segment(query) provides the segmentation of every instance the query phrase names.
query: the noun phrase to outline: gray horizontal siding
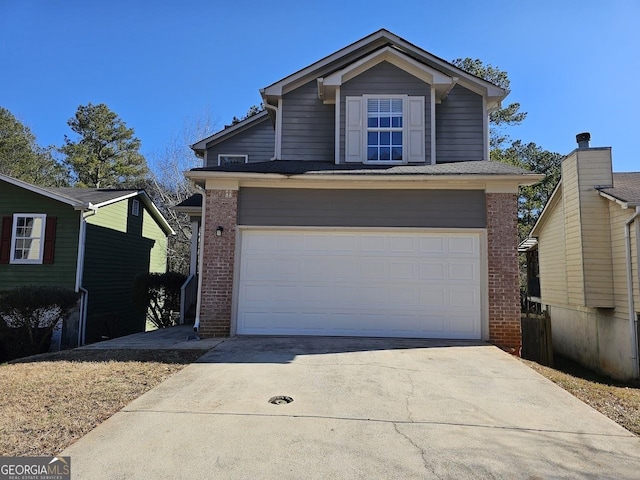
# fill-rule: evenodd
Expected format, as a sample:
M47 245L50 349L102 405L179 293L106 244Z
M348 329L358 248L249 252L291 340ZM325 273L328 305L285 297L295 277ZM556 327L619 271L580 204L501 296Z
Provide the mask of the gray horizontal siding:
M340 97L340 163L344 162L345 142L345 102L346 96L358 96L366 94L373 95L395 94L402 95L425 96L425 153L426 163L431 163L431 139L430 135L431 127L431 86L423 81L388 62L384 61L345 83L341 86Z
M484 116L482 97L457 84L441 103L436 105L436 159L437 163L461 161L484 160L485 151Z
M283 96L281 116L282 122L282 133L281 160L330 161L334 161L335 113L334 105L324 105L318 97L317 82L314 80Z
M478 228L486 227L484 192L479 190L346 190L241 188L239 193L238 218L239 225L270 226L386 227Z
M213 145L207 149L207 166L217 166L218 158L218 154L229 154L248 155L248 161L252 163L268 161L274 156L275 146L275 131L268 117L263 120L236 134L227 139Z

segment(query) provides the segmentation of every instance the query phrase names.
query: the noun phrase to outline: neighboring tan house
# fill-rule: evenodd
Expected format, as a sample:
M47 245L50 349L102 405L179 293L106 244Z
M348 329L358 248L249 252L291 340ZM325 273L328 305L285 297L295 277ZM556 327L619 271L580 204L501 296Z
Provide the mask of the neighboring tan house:
M2 222L2 240L0 244L0 291L26 285L53 285L75 290L80 297L79 315L65 325L62 337L64 346L91 343L103 337L114 337L145 330L145 316L134 309L132 303L132 285L137 274L148 272L165 272L166 266L167 237L174 232L144 190L125 190L40 187L0 174L0 218Z
M468 73L385 30L380 30L260 90L266 110L192 145L205 164L185 174L203 189L201 245L197 327L204 336L253 335L308 335L437 338L487 340L518 351L520 344L520 321L517 248L517 186L535 184L543 176L489 160L489 113L497 109L508 92Z
M541 302L550 312L554 350L585 365L620 379L638 378L638 317L640 310L638 255L640 229L640 173L612 173L611 148L589 148L589 134L580 134L579 147L563 159L561 179L529 236L537 240ZM535 248L535 242L529 241L529 248Z

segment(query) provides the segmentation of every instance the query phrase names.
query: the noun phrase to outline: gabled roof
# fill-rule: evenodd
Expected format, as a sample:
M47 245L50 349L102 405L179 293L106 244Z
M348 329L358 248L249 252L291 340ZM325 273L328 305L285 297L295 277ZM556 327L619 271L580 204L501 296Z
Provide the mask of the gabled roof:
M45 187L34 185L24 181L5 175L0 174L0 180L51 199L58 201L71 206L76 210L95 210L102 207L131 197L138 196L148 209L151 214L166 234L175 234L175 232L150 198L144 190L130 189L109 189L87 188L55 187Z
M189 214L194 213L200 213L202 208L202 194L197 193L177 204L173 208L173 210Z
M622 204L626 208L640 206L640 172L621 172L619 173L613 173L613 187L598 188L601 195Z
M415 60L441 72L451 77L457 77L459 83L465 87L482 94L488 98L488 106L497 105L509 92L487 81L462 70L450 63L416 46L385 29L381 29L294 73L260 90L264 101L272 105L277 105L276 100L284 94L312 80L330 75L382 48L390 47Z
M226 127L222 130L191 145L191 147L197 154L201 154L207 147L210 144L216 143L222 140L230 137L247 129L255 124L262 122L268 118L268 114L267 110L264 110L243 120L235 124Z

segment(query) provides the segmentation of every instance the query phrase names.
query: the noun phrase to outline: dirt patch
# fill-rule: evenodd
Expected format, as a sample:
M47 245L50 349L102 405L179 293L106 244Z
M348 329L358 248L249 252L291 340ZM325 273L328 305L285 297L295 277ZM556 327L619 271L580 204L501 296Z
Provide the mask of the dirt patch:
M555 368L549 368L528 360L521 360L527 365L550 380L557 384L581 400L633 433L640 436L640 383L622 383L605 376L599 375L567 359L560 357L554 358Z
M73 350L51 354L47 354L21 359L9 364L0 365L0 456L51 456L57 454L136 398L200 357L206 350Z

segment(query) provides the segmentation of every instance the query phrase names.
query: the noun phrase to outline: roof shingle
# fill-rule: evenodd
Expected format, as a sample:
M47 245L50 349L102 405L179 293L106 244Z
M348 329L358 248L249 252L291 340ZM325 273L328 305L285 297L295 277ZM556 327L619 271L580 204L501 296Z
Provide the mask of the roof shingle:
M598 190L623 202L627 203L631 206L640 206L640 172L622 172L618 173L613 173L613 187L599 188Z

